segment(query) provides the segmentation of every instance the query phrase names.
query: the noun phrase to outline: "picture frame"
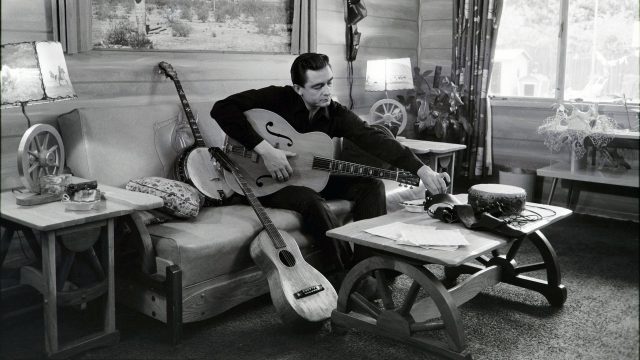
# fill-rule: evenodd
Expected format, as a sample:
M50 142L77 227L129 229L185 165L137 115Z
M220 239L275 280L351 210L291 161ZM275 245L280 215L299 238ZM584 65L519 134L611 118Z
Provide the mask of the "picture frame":
M291 53L294 22L294 0L91 0L91 37L92 49L151 51L207 51L220 52Z

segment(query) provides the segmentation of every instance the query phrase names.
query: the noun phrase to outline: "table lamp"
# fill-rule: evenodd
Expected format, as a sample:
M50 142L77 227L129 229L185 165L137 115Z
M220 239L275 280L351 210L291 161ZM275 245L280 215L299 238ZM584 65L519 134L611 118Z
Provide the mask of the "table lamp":
M390 129L394 135L401 133L405 127L407 122L407 113L404 105L397 101L388 97L387 91L411 89L414 89L411 63L409 58L392 59L372 60L367 61L365 91L385 91L385 98L380 100L373 104L370 110L369 122L372 124L381 124Z
M64 168L64 150L61 138L57 130L53 126L45 124L38 124L31 126L31 121L26 112L26 105L52 102L77 98L69 77L62 47L60 42L44 41L1 44L1 109L20 106L27 121L28 128L21 139L18 149L18 172L22 182L28 191L36 195L40 192L39 177L46 175L59 175Z

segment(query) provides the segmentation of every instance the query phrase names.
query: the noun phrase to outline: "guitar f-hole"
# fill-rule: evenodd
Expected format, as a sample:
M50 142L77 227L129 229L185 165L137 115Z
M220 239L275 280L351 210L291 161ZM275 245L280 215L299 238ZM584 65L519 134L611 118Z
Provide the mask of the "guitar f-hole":
M271 179L273 177L270 175L264 175L257 177L255 183L257 187L262 187L264 184L262 180L263 178L267 178Z
M283 250L279 252L279 256L280 260L284 265L288 267L292 267L296 264L294 256L287 250Z
M275 132L272 132L269 128L274 126L274 122L270 121L266 124L265 125L265 129L267 132L268 133L274 136L289 140L288 141L287 146L290 147L293 145L293 142L291 138L285 135L280 134Z

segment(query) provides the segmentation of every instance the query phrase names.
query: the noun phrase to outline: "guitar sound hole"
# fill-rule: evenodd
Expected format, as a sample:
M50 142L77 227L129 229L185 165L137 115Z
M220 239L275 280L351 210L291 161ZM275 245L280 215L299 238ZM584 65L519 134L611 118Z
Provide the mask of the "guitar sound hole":
M285 266L289 267L293 267L294 266L296 262L294 257L288 250L284 250L279 253L280 262L281 261Z

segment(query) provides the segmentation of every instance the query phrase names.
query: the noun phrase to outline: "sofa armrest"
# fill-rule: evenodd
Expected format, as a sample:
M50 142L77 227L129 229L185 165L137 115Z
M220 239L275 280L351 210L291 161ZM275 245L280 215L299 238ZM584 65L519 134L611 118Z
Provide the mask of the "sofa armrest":
M145 274L152 275L156 273L155 251L154 251L151 237L143 221L142 216L138 210L130 214L139 236L139 238L141 243L139 247L141 258L141 269Z

